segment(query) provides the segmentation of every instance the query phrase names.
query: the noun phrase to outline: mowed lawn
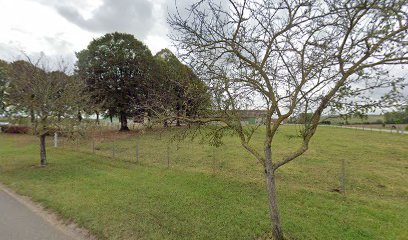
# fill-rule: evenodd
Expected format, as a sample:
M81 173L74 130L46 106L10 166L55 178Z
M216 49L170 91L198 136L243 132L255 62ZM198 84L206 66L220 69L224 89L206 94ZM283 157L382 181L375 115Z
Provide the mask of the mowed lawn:
M222 147L216 149L196 141L179 144L179 148L169 144L171 164L167 169L166 158L169 134L154 132L135 137L131 135L115 140L117 151L123 148L133 149L135 142L139 144L140 158L138 163L122 162L120 154L114 159L108 156L109 141L99 142L95 155L86 144L80 144L77 149L48 147L49 165L45 168L38 168L39 148L37 138L31 136L0 134L0 181L8 186L53 210L69 221L73 221L86 228L101 239L261 239L268 236L270 231L267 202L261 167L253 158L240 147L236 138L227 136ZM402 135L325 127L320 127L311 144L310 149L306 154L281 168L278 173L278 192L284 231L289 239L408 239L408 135ZM288 126L281 129L274 144L274 156L279 158L287 154L299 144L296 127ZM346 197L335 191L340 185L342 160L346 161ZM254 135L254 144L261 150L263 132Z

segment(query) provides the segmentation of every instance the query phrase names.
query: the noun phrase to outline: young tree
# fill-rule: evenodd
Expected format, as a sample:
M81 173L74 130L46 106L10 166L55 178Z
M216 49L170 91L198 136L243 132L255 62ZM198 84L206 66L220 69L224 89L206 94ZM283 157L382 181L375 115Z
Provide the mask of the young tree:
M408 2L397 0L358 0L354 1L338 0L299 1L291 0L230 0L226 1L205 0L199 1L184 12L179 12L169 17L168 21L174 31L171 37L182 54L201 77L209 82L215 96L217 116L194 121L201 124L213 121L220 121L237 134L243 147L253 155L264 167L268 196L273 238L279 240L283 239L276 189L276 172L281 167L302 155L309 147L309 143L315 133L323 111L332 107L370 109L377 106L386 99L397 96L394 91L382 99L371 99L362 94L381 87L397 90L403 80L389 77L384 66L408 63L407 43L408 39L408 25L407 20ZM272 143L281 124L289 118L300 113L311 114L302 131L302 144L290 154L278 160L273 154ZM265 131L263 152L259 152L251 143L251 137L257 128L247 128L241 125L239 110L250 106L263 108L266 112L264 117ZM272 122L272 115L277 119Z
M110 116L117 115L121 123L120 131L128 131L127 121L128 117L134 114L139 108L142 102L146 100L147 91L146 84L150 78L153 59L151 52L144 44L136 39L131 34L119 33L116 32L107 34L100 38L93 40L86 49L76 54L78 59L76 66L78 75L86 81L87 88L96 104L101 106L106 111L108 111Z
M86 101L86 95L81 94L84 87L79 80L66 74L63 69L56 71L49 71L45 65L42 65L40 60L35 63L28 61L19 60L11 63L10 76L10 87L8 92L6 101L9 108L13 109L13 112L20 114L28 112L32 117L34 133L40 137L40 165L44 167L47 163L46 154L46 136L52 128L59 129L66 128L72 126L76 121L77 106Z

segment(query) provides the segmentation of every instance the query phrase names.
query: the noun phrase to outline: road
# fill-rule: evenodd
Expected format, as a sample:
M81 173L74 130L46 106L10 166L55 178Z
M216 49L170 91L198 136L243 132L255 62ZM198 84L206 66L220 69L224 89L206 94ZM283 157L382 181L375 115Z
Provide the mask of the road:
M43 218L0 188L0 239L3 240L76 240L72 237L47 221Z
M370 128L354 127L344 126L326 125L318 125L321 126L335 127L342 128L353 129L369 131L384 132L400 134L408 134L408 131L406 131L402 129L392 129L394 130L388 129L384 129Z

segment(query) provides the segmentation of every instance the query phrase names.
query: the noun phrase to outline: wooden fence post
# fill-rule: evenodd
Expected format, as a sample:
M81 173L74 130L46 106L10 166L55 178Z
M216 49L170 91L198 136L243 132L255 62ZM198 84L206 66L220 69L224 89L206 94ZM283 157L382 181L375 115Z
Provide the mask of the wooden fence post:
M170 147L171 146L167 145L167 168L171 167L170 166Z
M137 140L136 145L136 163L140 162L139 161L139 145Z

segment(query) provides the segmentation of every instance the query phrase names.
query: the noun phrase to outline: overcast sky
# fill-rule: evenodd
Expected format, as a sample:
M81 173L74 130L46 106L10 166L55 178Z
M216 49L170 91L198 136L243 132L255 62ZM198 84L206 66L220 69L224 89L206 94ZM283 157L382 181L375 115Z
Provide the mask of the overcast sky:
M49 58L68 58L73 61L75 52L86 48L92 39L113 31L132 33L138 39L142 41L149 47L153 54L165 47L171 48L171 44L167 36L169 29L166 22L167 12L174 10L174 0L45 0L0 0L0 58L5 60L12 61L20 57L22 51L33 57L43 51ZM179 0L179 2L186 4L187 0Z
M74 53L87 47L90 41L107 33L114 31L132 33L138 39L142 41L149 47L153 54L166 47L172 49L170 41L167 36L169 28L166 22L167 12L174 12L176 1L180 12L193 2L188 0L0 0L0 58L9 61L13 61L22 57L22 51L31 56L38 56L42 51L50 60L63 58L73 65L75 58ZM402 76L405 71L398 67L393 67L391 73ZM383 92L378 90L372 93L373 98Z

